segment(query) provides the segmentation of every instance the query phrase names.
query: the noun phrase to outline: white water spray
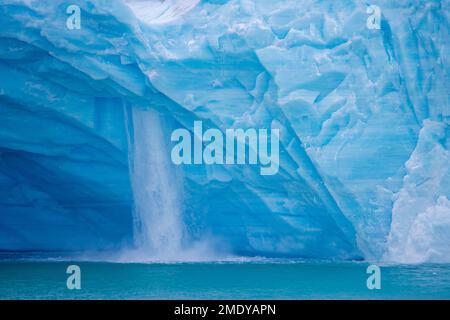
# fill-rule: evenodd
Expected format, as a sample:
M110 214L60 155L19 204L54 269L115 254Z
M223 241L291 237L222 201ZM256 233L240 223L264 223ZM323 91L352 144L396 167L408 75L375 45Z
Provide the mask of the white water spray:
M168 122L159 112L153 109L145 110L138 108L133 108L127 114L129 149L129 161L131 181L134 197L134 233L135 249L123 252L119 260L128 261L150 262L155 261L163 262L178 261L204 261L217 260L218 256L210 248L210 240L192 241L187 234L183 219L183 178L179 167L174 166L170 157L170 133L167 126Z
M133 108L131 119L133 132L130 136L130 164L131 176L135 205L134 216L135 228L134 232L135 244L144 255L155 258L168 259L176 258L181 252L181 247L184 233L182 219L182 191L181 182L171 162L167 144L167 139L162 125L163 119L156 110L144 110Z

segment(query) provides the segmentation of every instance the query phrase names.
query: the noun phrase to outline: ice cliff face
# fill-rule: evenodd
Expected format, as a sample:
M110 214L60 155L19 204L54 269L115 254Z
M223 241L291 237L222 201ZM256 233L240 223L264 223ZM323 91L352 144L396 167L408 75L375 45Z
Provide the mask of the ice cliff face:
M367 4L360 1L193 1L75 1L81 9L81 30L68 30L66 25L68 1L0 0L0 62L0 249L85 250L127 247L133 242L150 254L187 251L197 243L208 243L211 251L248 255L289 256L348 259L361 258L407 262L450 261L449 242L450 220L449 150L450 90L449 79L449 1L370 1L382 10L380 29L367 28ZM183 127L191 130L195 119L212 128L280 128L280 172L274 176L261 176L257 168L246 166L173 166L170 161L170 130Z

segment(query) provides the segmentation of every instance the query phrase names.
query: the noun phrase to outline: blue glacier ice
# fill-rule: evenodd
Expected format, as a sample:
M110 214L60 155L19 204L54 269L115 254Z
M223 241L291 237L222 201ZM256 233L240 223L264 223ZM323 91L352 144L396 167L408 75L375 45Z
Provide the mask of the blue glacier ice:
M0 250L85 251L127 251L135 258L192 259L220 255L384 260L398 262L450 262L450 1L390 0L357 1L281 0L76 0L0 0ZM174 166L170 160L170 133L179 127L191 130L196 119L211 128L276 128L280 130L280 172L273 176L261 176L257 167L217 165ZM81 7L81 29L68 30L66 8L73 3ZM367 29L367 5L378 5L382 12L380 29Z

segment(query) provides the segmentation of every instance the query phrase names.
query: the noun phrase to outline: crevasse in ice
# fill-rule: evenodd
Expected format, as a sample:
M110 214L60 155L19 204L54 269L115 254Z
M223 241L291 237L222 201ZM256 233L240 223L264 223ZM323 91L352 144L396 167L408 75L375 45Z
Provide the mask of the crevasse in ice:
M242 255L350 259L379 259L402 262L450 261L449 102L449 1L316 1L260 0L76 1L81 9L81 30L66 29L68 1L0 0L0 250L115 250L137 246L139 255L171 258L195 251ZM192 129L194 120L202 120L207 128L279 128L281 135L279 174L265 177L253 166L174 166L170 160L170 132L177 128ZM382 15L380 29L367 29L367 5L379 5Z

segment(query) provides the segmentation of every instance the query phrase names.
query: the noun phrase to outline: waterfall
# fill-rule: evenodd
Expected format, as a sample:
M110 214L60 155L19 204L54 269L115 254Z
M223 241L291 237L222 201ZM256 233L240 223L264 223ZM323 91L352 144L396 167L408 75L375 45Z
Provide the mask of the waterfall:
M184 230L182 220L182 182L174 166L171 161L167 135L165 133L164 119L159 112L153 109L147 110L132 108L128 113L128 121L130 165L130 173L135 205L134 216L134 240L142 259L176 259L181 255Z

